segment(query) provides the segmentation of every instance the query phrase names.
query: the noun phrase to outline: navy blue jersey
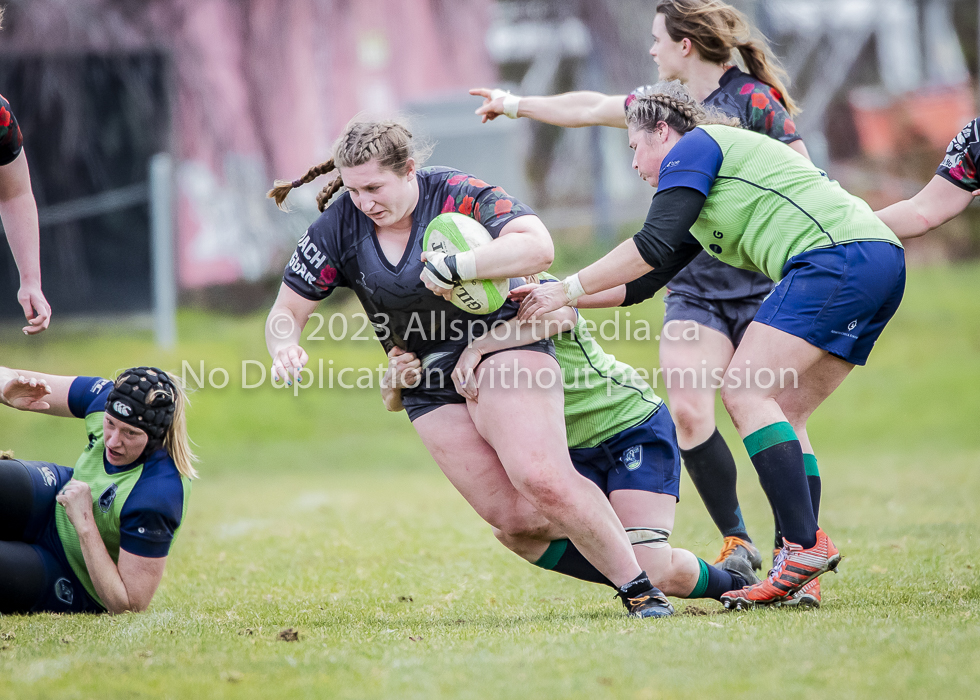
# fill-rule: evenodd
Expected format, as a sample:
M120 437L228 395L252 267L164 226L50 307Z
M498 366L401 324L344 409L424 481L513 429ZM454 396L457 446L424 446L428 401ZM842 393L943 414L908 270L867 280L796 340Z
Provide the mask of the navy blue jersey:
M936 174L963 189L971 192L980 188L980 180L977 168L980 161L980 117L967 124L948 146L944 159L937 170Z
M499 311L485 315L475 315L462 310L428 290L420 279L423 234L428 224L441 213L456 212L470 216L481 223L495 239L510 220L523 215L533 214L532 210L503 191L467 174L446 167L431 167L418 170L419 200L413 214L413 228L402 259L396 264L391 263L380 248L372 220L355 207L348 193L344 193L317 218L302 237L285 270L283 282L300 296L312 300L323 300L337 287L349 287L354 291L369 317L386 352L396 346L413 353L421 359L447 341L464 341L484 334L487 327L496 321L509 319L516 314L517 305L509 300Z
M6 165L14 161L21 154L23 140L19 125L6 98L0 95L0 166Z
M107 397L113 386L111 380L95 377L76 377L69 390L68 406L74 416L86 419L89 443L75 467L75 478L86 481L92 487L96 509L104 505L103 513L111 513L112 500L119 506L118 539L119 548L138 556L158 558L167 556L186 509L185 482L167 451L162 448L128 465L114 466L106 458L101 424ZM139 474L134 484L128 477L135 469Z
M787 144L801 139L794 123L782 102L782 96L774 88L733 66L725 72L719 81L719 87L703 101L703 105L720 111L726 115L739 118L742 127L769 136ZM667 286L670 292L706 299L730 300L767 294L772 289L773 281L760 273L734 268L714 258L706 252L702 252L690 263L673 277ZM634 91L627 97L626 105L649 89L644 87Z

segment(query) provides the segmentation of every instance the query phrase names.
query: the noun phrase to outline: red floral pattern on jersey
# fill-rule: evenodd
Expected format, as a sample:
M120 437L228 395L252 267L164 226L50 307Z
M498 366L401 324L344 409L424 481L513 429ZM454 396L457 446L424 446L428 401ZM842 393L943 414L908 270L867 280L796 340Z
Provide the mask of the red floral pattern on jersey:
M330 262L327 262L321 271L316 283L318 287L325 290L332 286L335 282L337 277L337 272L336 268L332 266Z
M780 140L785 140L785 137L795 134L796 130L795 124L790 118L788 113L779 98L779 92L767 84L759 82L748 82L740 89L740 94L750 96L742 126L751 130L759 132Z
M11 109L8 101L0 94L0 165L9 164L20 154L23 143L23 137L18 123Z
M441 213L456 212L473 218L488 227L499 217L507 215L511 217L531 213L530 209L513 198L500 187L493 187L484 181L466 174L457 173L447 179L446 184L456 188L446 198L441 209Z
M977 164L980 160L980 117L965 126L957 136L952 140L947 149L946 155L935 173L963 189L970 191L980 189L980 180L977 173Z

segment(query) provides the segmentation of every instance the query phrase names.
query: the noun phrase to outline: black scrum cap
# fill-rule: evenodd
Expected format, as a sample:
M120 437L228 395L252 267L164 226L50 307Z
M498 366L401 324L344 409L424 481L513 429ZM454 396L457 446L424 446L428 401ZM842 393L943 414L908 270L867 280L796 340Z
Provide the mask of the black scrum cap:
M153 367L138 367L124 371L116 380L106 402L106 412L116 419L146 432L152 444L159 445L173 421L176 397L176 388L167 374L161 370Z

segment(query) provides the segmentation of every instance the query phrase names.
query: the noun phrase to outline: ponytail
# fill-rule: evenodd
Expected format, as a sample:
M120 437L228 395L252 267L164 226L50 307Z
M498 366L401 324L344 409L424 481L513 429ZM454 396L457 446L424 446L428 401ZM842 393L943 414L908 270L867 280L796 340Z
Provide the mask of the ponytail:
M292 189L311 182L318 177L335 170L334 159L332 158L325 162L311 167L303 177L294 181L275 180L274 188L267 193L268 197L273 199L278 207L284 211L289 211L285 204L285 200L288 194ZM318 209L323 212L334 194L344 186L340 174L317 194Z
M769 51L767 46L757 39L749 39L748 41L737 43L736 47L749 73L758 80L771 86L778 94L779 99L784 105L788 113L792 116L798 115L801 109L787 91L788 76L786 72L779 64Z
M401 175L407 173L409 160L414 159L416 165L421 165L432 149L427 146L417 147L413 142L413 136L406 126L397 121L361 121L355 120L349 123L335 144L333 158L309 169L303 177L292 182L277 180L273 189L269 191L267 196L274 199L279 207L285 210L284 201L290 191L338 168L359 166L375 159L379 166ZM332 197L345 185L339 173L337 177L321 190L316 199L319 211L324 212Z
M707 62L723 65L731 61L733 49L738 51L749 73L757 80L775 89L790 115L796 116L801 110L787 91L788 76L771 52L764 39L753 37L753 30L744 15L732 6L720 0L659 0L655 12L664 15L667 33L673 41L678 42L685 38L689 39L701 58Z

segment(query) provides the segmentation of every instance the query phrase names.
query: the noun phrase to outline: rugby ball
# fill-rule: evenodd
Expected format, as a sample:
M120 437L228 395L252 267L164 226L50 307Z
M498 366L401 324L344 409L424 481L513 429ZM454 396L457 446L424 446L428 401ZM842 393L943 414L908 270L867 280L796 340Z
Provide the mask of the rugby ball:
M426 228L423 240L423 249L427 252L440 252L450 255L475 249L492 241L492 237L482 224L468 216L453 212L441 214L434 218ZM505 278L493 280L471 280L458 283L454 286L451 300L454 305L463 310L475 314L488 314L498 310L505 302L509 289L509 280Z

